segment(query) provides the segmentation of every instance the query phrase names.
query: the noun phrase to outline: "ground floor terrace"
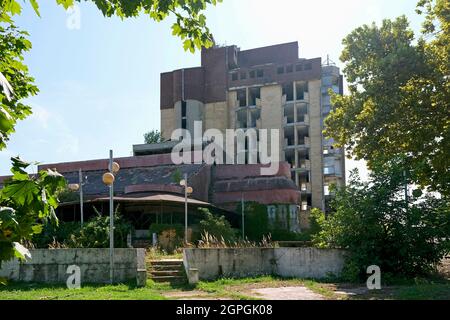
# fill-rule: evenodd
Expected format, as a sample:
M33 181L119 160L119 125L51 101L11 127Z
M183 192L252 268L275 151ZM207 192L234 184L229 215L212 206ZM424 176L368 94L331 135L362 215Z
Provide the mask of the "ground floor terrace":
M130 222L133 228L132 236L134 240L148 240L153 239L150 230L151 225L185 226L185 203L187 201L188 217L188 234L198 231L199 222L204 218L204 214L200 209L206 209L215 214L225 216L233 228L240 228L240 217L235 213L215 206L209 203L194 199L189 198L185 201L185 198L177 195L169 194L155 194L151 195L114 196L114 211L121 214L124 219ZM102 196L83 201L83 220L86 222L93 217L99 214L104 215L109 215L109 197ZM61 221L70 222L81 222L81 207L79 201L63 202L57 210L57 216Z

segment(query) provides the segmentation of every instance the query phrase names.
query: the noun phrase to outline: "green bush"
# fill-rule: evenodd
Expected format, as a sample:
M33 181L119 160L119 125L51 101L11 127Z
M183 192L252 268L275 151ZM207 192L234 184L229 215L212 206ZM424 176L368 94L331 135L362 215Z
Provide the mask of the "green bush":
M199 230L202 235L206 233L218 239L223 239L227 242L232 242L236 240L236 232L231 226L224 216L217 216L212 214L208 209L204 208L198 209L203 213L204 219L200 221L199 225Z
M77 235L80 231L80 227L81 227L79 222L66 222L60 221L58 225L53 224L49 223L44 226L42 233L37 235L33 236L32 242L36 248L47 248L53 244L58 244L63 246L68 247L71 240L72 235Z
M109 248L109 226L110 220L109 215L102 216L97 210L97 215L85 223L82 229L79 222L60 222L59 226L51 225L46 225L43 232L33 238L33 244L39 248L47 248L55 243L61 246L69 248ZM132 230L131 224L122 217L117 209L114 216L114 246L117 248L127 248L127 236Z
M370 176L370 182L361 182L356 172L352 174L348 186L340 189L336 189L336 195L331 203L332 213L327 217L318 210L313 211L313 215L316 219L321 229L314 237L314 242L321 247L333 247L347 249L349 253L344 273L347 278L366 278L366 268L371 265L378 265L385 276L397 276L414 277L427 274L434 269L441 260L450 250L450 200L445 198L435 198L430 195L419 198L421 192L416 192L408 198L408 206L404 196L403 189L405 181L402 166L394 162L389 168L384 167L373 171Z
M300 233L291 232L290 230L275 226L269 226L267 211L267 206L253 202L247 202L245 205L245 234L246 238L252 241L261 241L265 237L269 237L274 241L311 241L311 234L313 233L314 229L304 231ZM241 204L238 204L236 212L241 212Z

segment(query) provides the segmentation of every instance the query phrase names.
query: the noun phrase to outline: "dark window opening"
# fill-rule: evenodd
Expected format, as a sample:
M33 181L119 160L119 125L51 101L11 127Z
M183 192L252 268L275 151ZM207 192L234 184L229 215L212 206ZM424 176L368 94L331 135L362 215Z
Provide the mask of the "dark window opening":
M237 81L238 79L238 73L232 73L232 81Z
M293 65L288 65L286 68L286 73L292 73L293 71Z
M237 91L237 98L239 101L239 105L240 107L244 107L247 106L247 102L246 89L242 89Z
M256 99L260 99L260 93L261 89L259 87L257 88L250 88L249 91L249 106L255 106L256 104Z
M187 105L186 101L182 101L181 104L181 114L182 118L186 117L187 111Z
M302 71L303 71L303 65L302 64L298 64L297 66L296 64L296 70L297 72Z
M297 82L296 85L296 96L297 94L296 100L304 100L305 98L305 93L308 92L308 87L307 82Z
M306 63L304 69L307 70L311 70L312 68L312 64L311 63L307 63L307 65Z
M249 74L250 78L255 78L255 71L253 70L252 72L251 70Z
M258 69L257 72L257 77L260 78L264 76L264 70L262 69Z
M279 74L283 74L284 72L285 71L283 66L279 67L278 66L277 73Z
M283 95L286 95L286 101L293 101L294 99L293 87L293 83L291 83L283 85Z
M245 72L241 72L240 77L241 80L243 80L247 79L247 73Z

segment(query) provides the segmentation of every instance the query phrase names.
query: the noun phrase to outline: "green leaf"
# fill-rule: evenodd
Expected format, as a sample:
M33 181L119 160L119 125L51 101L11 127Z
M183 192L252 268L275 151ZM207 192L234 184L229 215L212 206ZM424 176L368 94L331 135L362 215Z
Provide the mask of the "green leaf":
M67 9L72 6L73 6L74 2L74 0L56 0L57 4L61 5L66 9Z
M30 2L36 14L40 17L39 6L36 0L30 0Z
M30 251L19 243L17 242L13 242L13 247L15 256L20 259L22 260L31 259L31 255Z

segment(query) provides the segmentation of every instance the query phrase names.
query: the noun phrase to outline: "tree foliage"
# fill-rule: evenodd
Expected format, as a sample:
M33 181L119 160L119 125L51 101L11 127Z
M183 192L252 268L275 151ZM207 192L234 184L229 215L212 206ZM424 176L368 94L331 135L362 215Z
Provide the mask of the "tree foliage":
M38 93L38 89L34 84L34 79L29 76L27 67L23 62L23 54L31 49L31 43L27 38L29 33L19 30L14 24L13 16L22 14L22 2L18 0L0 0L0 53L0 80L4 77L12 89L12 98L8 99L3 81L0 82L0 150L5 148L9 137L13 132L17 121L22 120L32 112L30 106L23 103L23 99ZM135 0L131 1L119 0L83 0L92 2L106 17L118 16L122 19L136 17L141 14L149 16L153 20L159 22L171 16L175 16L176 20L172 26L172 34L182 39L184 49L193 52L197 49L213 46L213 38L206 24L206 19L203 13L208 5L215 5L222 0ZM67 9L82 0L56 0L57 3ZM39 16L39 0L29 0L23 2L28 2Z
M10 24L5 27L0 25L0 72L8 82L13 90L9 99L4 87L0 92L0 150L6 147L6 143L9 137L14 131L15 125L18 120L22 120L26 117L31 114L31 107L21 102L28 97L37 94L38 90L34 84L34 80L28 73L28 68L23 62L23 54L31 49L31 42L27 39L28 33L18 30L14 24Z
M449 82L450 68L450 2L446 0L421 0L418 5L418 13L426 13L423 34L416 40L405 16L393 20L384 20L381 26L365 25L356 29L343 40L344 48L340 59L346 64L344 72L349 84L349 94L345 96L333 94L332 101L335 107L325 122L326 126L325 134L335 139L338 146L345 146L348 154L367 161L370 169L377 163L389 163L389 159L399 156L405 156L404 166L408 171L414 182L444 194L450 194L450 158L447 153L450 148L450 86Z
M155 144L163 142L164 140L161 133L157 130L153 130L144 134L144 140L146 144Z
M230 224L224 216L217 216L212 214L208 209L204 208L198 208L204 214L204 218L200 222L200 234L205 234L206 233L218 239L222 239L227 242L231 242L236 239L236 235Z
M25 162L18 158L12 158L12 177L4 181L4 185L0 192L0 262L11 259L15 256L19 258L24 258L24 254L19 244L25 240L31 240L32 236L41 232L44 224L50 222L57 224L58 220L55 214L55 210L58 205L58 199L54 196L57 192L65 187L66 183L64 177L55 171L49 169L41 171L35 175L30 175L25 171L31 164Z
M401 158L391 162L389 166L383 165L375 165L369 182L361 182L357 173L353 172L347 186L336 190L336 195L331 203L332 213L326 216L316 208L312 214L320 228L319 232L313 237L315 243L321 247L330 247L347 249L349 253L344 273L348 280L366 276L366 268L371 265L379 265L383 274L409 277L426 274L432 270L450 250L450 202L448 198L437 198L430 195L422 196L420 192L414 192L405 201L404 192L405 178Z
M213 43L213 38L206 24L206 18L203 12L209 5L215 5L223 0L120 0L56 0L57 3L67 9L71 7L77 2L92 2L102 13L106 17L118 16L123 19L136 17L143 14L149 17L154 21L159 22L172 15L176 18L176 22L172 26L172 34L179 37L183 40L183 48L192 52L203 47L210 47ZM0 0L0 21L11 22L13 16L21 13L22 7L18 0ZM39 16L39 0L30 0L28 1Z
M83 228L79 222L62 222L57 226L50 224L44 226L43 232L33 237L32 242L37 248L48 248L54 245L69 248L109 248L109 227L110 219L109 215L103 215L97 211L95 212L98 213L83 225ZM132 231L132 225L119 212L118 206L114 214L114 246L117 248L127 248L127 237Z

